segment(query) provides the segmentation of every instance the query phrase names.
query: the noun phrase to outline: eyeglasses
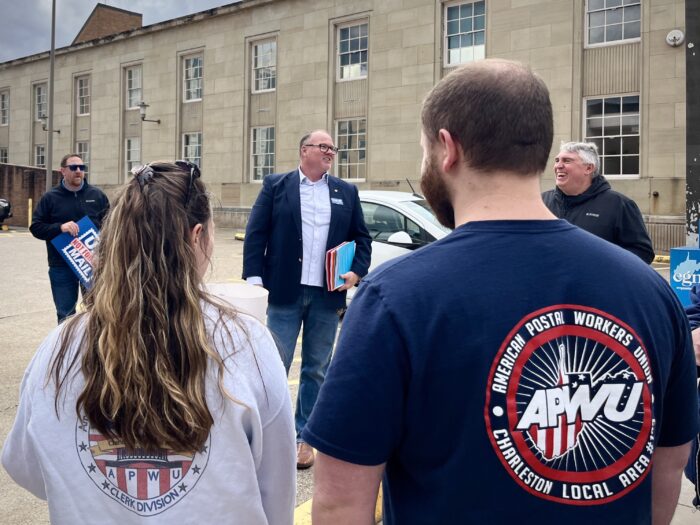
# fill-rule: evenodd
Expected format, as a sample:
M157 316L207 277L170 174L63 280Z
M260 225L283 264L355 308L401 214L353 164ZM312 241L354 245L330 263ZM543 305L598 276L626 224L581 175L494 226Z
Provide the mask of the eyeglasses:
M192 188L195 180L201 177L201 173L199 167L195 164L185 160L177 160L174 164L184 171L189 173L189 183L187 193L184 202L184 206L187 207L192 192ZM145 165L132 168L131 172L139 183L141 190L152 179L155 172L161 170L156 166L147 164Z
M69 170L74 172L78 170L85 172L87 170L87 166L84 164L70 164L65 167L71 169Z
M329 153L327 152L332 151L335 155L339 150L339 148L337 147L326 144L304 144L304 146L310 146L319 147L320 151L324 153Z
M194 182L194 180L201 177L201 173L199 167L195 164L185 160L178 160L174 163L184 171L189 171L189 182L188 189L184 203L185 208L190 200L191 192Z

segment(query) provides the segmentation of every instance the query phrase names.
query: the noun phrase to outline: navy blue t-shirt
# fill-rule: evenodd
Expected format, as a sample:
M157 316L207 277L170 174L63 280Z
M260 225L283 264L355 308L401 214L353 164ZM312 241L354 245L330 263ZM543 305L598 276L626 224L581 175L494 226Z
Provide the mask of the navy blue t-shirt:
M380 268L365 279L345 317L336 353L309 423L303 434L303 439L327 455L360 465L386 464L384 496L385 524L519 523L535 518L538 524L638 524L651 522L650 458L655 446L676 446L689 442L698 431L694 358L687 320L669 285L637 257L561 220L543 221L484 221L465 224L443 239Z

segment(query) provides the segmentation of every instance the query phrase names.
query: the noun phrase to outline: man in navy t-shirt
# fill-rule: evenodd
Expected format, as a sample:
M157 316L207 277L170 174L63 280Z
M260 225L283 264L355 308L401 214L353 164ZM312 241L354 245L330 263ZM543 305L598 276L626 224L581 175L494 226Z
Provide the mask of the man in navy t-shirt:
M698 430L693 351L687 320L669 285L637 257L553 216L540 199L539 177L546 165L553 137L552 108L544 81L516 62L482 59L448 74L428 95L422 113L422 189L442 223L456 229L445 238L383 266L364 280L348 311L332 365L302 438L320 451L315 468L314 524L371 524L379 483L383 476L384 524L503 524L532 522L570 525L668 523L674 512L690 441Z

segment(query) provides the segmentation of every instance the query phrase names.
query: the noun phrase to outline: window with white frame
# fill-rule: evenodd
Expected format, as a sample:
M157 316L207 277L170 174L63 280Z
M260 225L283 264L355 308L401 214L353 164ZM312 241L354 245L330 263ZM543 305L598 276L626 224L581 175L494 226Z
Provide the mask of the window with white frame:
M127 109L133 109L138 108L142 100L142 71L141 66L126 67L126 105Z
M45 145L41 144L42 145L35 145L35 166L40 167L45 167Z
M87 167L84 172L87 176L90 165L90 161L89 142L87 141L77 141L75 151L78 155L83 161L83 162Z
M34 91L35 113L34 118L37 122L43 117L47 117L47 88L45 84L39 84L34 86Z
M87 76L76 77L76 103L77 115L81 116L90 114L90 90L89 77Z
M587 44L601 44L639 38L641 25L641 0L586 0Z
M485 37L486 30L485 1L465 2L447 5L444 12L444 46L445 66L454 66L485 58Z
M367 78L368 66L368 23L352 24L338 27L337 37L338 43L338 80L349 80L363 78Z
M254 127L251 131L251 162L252 180L257 181L262 181L265 176L273 173L275 164L275 127Z
M9 92L5 91L6 92L0 92L0 125L5 126L9 125L9 112L10 108L9 106L10 102L9 97Z
M366 118L357 118L337 121L336 132L336 145L339 149L336 157L337 167L337 173L340 178L347 179L366 179Z
M0 147L0 163L4 163L7 164L8 162L8 148L6 147Z
M182 136L182 155L183 159L188 161L201 167L202 143L202 132L195 132L193 133L184 133Z
M270 91L276 89L276 41L273 39L253 43L252 48L252 78L253 82L252 91L257 92Z
M184 59L184 100L187 101L200 100L202 96L203 56L193 56Z
M639 95L588 99L585 103L585 140L596 144L598 148L601 166L599 172L607 177L624 176L639 176L640 126Z
M128 175L132 168L139 166L141 164L140 153L140 139L135 137L133 138L125 138L125 166Z

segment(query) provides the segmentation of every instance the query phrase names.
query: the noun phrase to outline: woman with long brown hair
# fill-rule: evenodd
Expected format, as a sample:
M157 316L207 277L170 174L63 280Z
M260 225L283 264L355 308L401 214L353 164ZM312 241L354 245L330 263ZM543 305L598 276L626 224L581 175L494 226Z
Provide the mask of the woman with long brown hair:
M85 300L85 310L55 329L38 349L23 378L16 421L3 449L2 463L15 481L40 498L47 499L52 523L191 523L292 524L295 492L295 442L289 394L284 369L271 336L261 323L206 294L201 283L211 260L214 230L210 201L197 166L180 160L173 163L154 163L141 167L121 192L107 218L97 248L93 287Z

